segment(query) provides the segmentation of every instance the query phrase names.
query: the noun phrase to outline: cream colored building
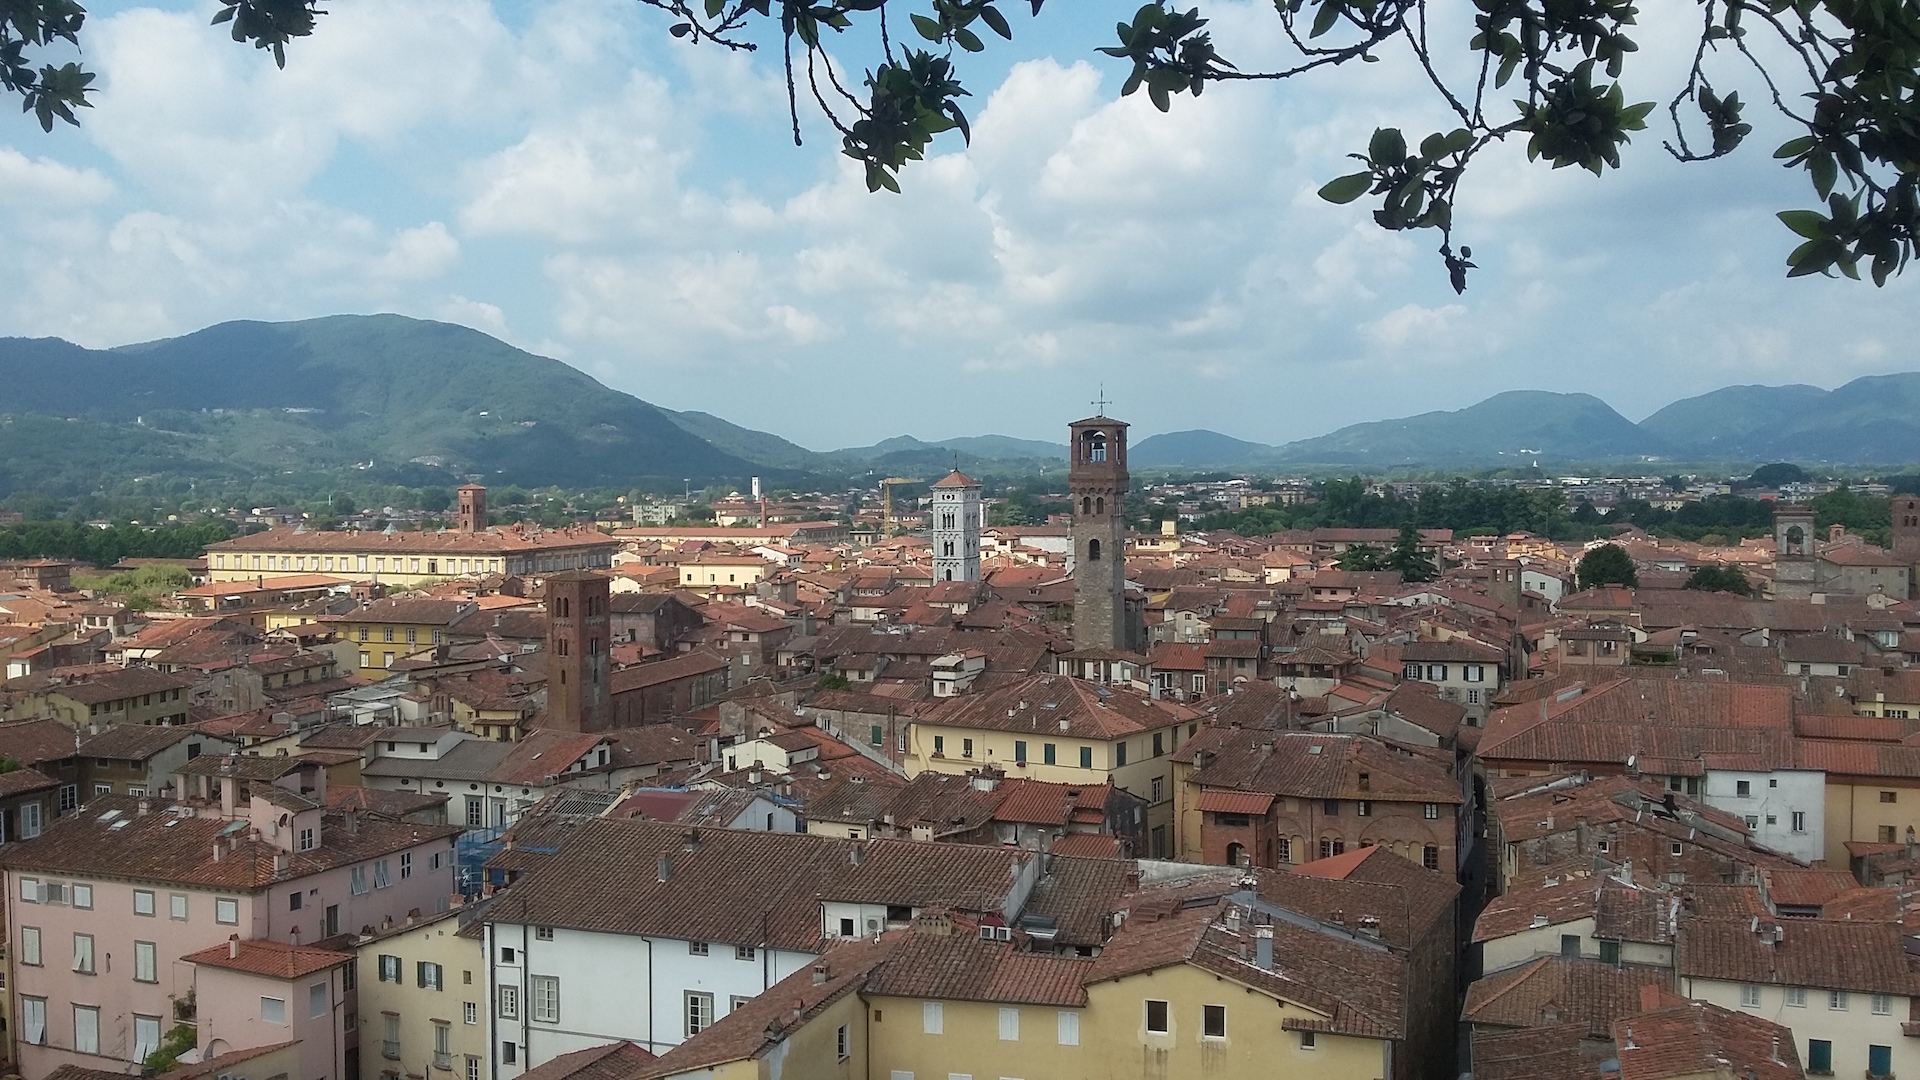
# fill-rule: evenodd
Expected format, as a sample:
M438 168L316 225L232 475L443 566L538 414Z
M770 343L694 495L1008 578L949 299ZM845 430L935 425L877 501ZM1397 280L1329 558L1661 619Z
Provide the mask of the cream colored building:
M480 905L467 905L409 925L390 927L359 940L357 947L359 1074L362 1080L395 1080L398 1076L426 1080L485 1080L489 1047L487 967L476 921Z

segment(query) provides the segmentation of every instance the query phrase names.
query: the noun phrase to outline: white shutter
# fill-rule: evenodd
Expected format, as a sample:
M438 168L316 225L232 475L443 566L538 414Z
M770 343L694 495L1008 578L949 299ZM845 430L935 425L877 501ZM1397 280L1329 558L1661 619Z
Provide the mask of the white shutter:
M41 998L23 998L22 1018L25 1030L24 1034L27 1042L36 1045L44 1045L46 1024L46 1001Z
M135 1030L135 1039L134 1060L143 1061L158 1048L160 1037L160 1018L136 1016L134 1024Z
M998 1011L999 1039L1003 1041L1019 1041L1020 1013L1018 1008L1001 1007Z
M944 1012L942 1002L923 1002L923 1034L942 1034L944 1026Z
M1079 1013L1068 1011L1059 1011L1057 1022L1057 1041L1059 1045L1068 1046L1079 1046Z
M96 1007L74 1006L73 1012L75 1029L74 1048L78 1053L99 1054L99 1011Z

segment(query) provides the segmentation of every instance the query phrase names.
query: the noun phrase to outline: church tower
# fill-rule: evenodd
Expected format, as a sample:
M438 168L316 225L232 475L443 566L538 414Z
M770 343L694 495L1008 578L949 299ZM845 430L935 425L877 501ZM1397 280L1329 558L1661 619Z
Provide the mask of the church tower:
M1814 558L1814 511L1809 505L1776 504L1774 515L1776 546L1774 575L1775 599L1810 599L1816 590L1817 567Z
M573 732L597 732L611 727L609 602L610 580L602 575L584 570L549 574L545 580L545 601L547 621L547 692L546 727Z
M952 581L977 582L980 578L981 484L956 469L930 486L933 498L932 515L933 570L936 583Z
M1130 482L1126 461L1126 423L1099 415L1070 424L1069 489L1073 513L1071 530L1074 550L1074 649L1081 650L1096 648L1130 650L1135 647L1125 604L1124 548L1126 521L1123 504Z

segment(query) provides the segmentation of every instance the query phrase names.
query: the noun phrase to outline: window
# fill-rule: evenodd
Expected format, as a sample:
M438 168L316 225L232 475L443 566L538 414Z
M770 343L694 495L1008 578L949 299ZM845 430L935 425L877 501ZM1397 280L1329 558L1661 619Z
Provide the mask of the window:
M688 950L690 955L701 956L708 956L710 953L709 943L701 941L697 941L688 943Z
M1001 1041L1019 1041L1020 1011L1017 1007L1001 1007L998 1011L998 1036Z
M533 1014L532 1019L538 1022L557 1023L559 1019L559 977L534 975L531 980L531 994L533 1006Z
M836 1050L838 1062L847 1062L850 1057L850 1041L849 1026L844 1024L838 1027L836 1033Z
M78 1053L99 1054L99 1009L92 1006L74 1005L73 1009L74 1027L74 1048Z
M1891 1015L1891 996L1886 994L1873 994L1870 1001L1872 1015Z
M1879 791L1879 802L1885 804L1893 804L1897 802L1897 793L1893 791Z
M134 980L138 982L153 983L157 982L157 946L154 942L135 941L134 946Z
M1300 1047L1304 1050L1311 1050L1316 1049L1316 1033L1313 1031L1302 1031L1300 1034Z
M1878 827L1878 838L1880 843L1887 844L1897 843L1895 827L1890 825L1882 825Z
M1323 801L1323 815L1330 817L1339 816L1340 810L1340 804L1338 800L1329 799Z
M216 898L215 903L216 922L225 925L237 925L239 921L237 899L231 898Z
M21 927L20 961L29 966L40 966L42 962L41 931L35 927Z
M94 936L90 934L74 933L73 938L73 961L72 970L77 973L89 975L95 974Z
M391 887L392 882L388 860L383 859L376 861L373 865L373 884L376 889Z
M443 972L442 965L436 963L418 962L416 966L416 974L417 986L424 989L443 990Z
M1329 858L1344 853L1344 841L1339 839L1323 838L1320 842L1320 858Z
M1808 1045L1807 1072L1811 1074L1832 1075L1832 1043L1828 1040L1810 1039Z
M290 911L302 910L304 894L297 889L288 894L288 906Z
M943 1034L944 1028L944 1010L943 1003L930 1001L923 1003L923 1034Z
M535 928L535 939L542 941L554 941L554 928L550 926L540 926Z
M936 756L944 756L944 736L936 734L933 738L933 754Z
M1014 760L1019 764L1026 764L1028 759L1028 745L1026 741L1017 739L1014 743Z
M974 751L974 742L972 738L963 738L962 743L962 756L968 758L973 757Z
M72 887L71 893L72 907L79 909L93 909L93 890L90 884L75 883Z
M350 892L354 895L365 895L369 890L365 866L355 866L350 869Z
M1084 746L1079 749L1079 767L1083 769L1093 769L1093 755L1091 747Z
M1804 1008L1807 1003L1806 987L1791 986L1786 989L1785 998L1787 1006Z
M1158 803L1164 800L1164 778L1160 776L1153 776L1151 780L1150 788L1151 792L1151 802Z
M404 880L410 878L412 874L412 852L401 853L400 860L400 877ZM547 937L541 940L551 940L551 928L546 928Z
M1145 1024L1147 1032L1155 1034L1168 1034L1170 1030L1169 1021L1169 1003L1163 1000L1146 1000L1145 1005Z
M1079 1016L1076 1012L1060 1011L1057 1015L1057 1031L1056 1040L1058 1045L1069 1046L1079 1046Z
M1746 798L1751 796L1751 785L1749 781L1745 780L1736 781L1736 796L1742 798Z
M19 806L20 824L20 839L31 839L37 837L41 831L41 805L37 803L25 803Z
M1560 939L1560 955L1564 957L1577 958L1581 953L1581 939L1579 935L1561 934Z
M177 920L186 920L188 916L188 897L183 894L170 894L170 918Z
M498 990L498 1012L501 1019L506 1020L518 1019L518 1006L519 992L518 987L503 984Z
M871 725L870 730L870 745L876 746L880 746L884 744L884 733L882 725Z
M756 948L751 945L739 945L735 947L734 953L736 960L748 961L756 960Z
M39 882L35 879L29 878L22 878L20 888L20 898L23 903L36 903L40 902Z
M1829 998L1829 1011L1847 1011L1849 1007L1849 994L1844 991L1830 991Z
M1209 1038L1224 1038L1226 1034L1226 1011L1224 1005L1203 1005L1203 1021L1202 1036Z
M1884 1045L1869 1045L1868 1065L1866 1070L1868 1077L1887 1077L1892 1074L1891 1059L1891 1047Z
M134 1020L135 1037L134 1060L143 1061L160 1047L160 1017L135 1015Z
M26 1042L35 1045L46 1045L46 999L38 997L23 997L21 1014L23 1031L22 1035Z
M687 991L685 995L686 1036L690 1038L696 1035L714 1022L714 996L710 993Z
M1617 941L1610 941L1604 940L1599 942L1599 955L1602 963L1616 964L1620 963L1621 949L1621 943Z
M1741 986L1741 1007L1758 1008L1761 1003L1761 988L1756 984L1746 983Z
M1805 812L1797 811L1791 812L1790 821L1792 831L1796 833L1804 833L1806 830L1806 816Z
M463 1002L463 1023L470 1025L477 1024L477 1004L473 1002Z
M1372 808L1370 800L1359 800L1357 804L1357 816L1362 817L1368 817L1372 816Z
M284 999L275 997L261 996L260 1001L260 1013L263 1023L284 1024L286 1020L286 1003Z
M501 1059L504 1064L514 1064L517 1060L517 1045L513 1042L507 1041L502 1043L501 1050Z
M1044 743L1042 749L1042 758L1044 763L1048 765L1056 765L1056 745L1052 743Z
M1115 743L1115 761L1116 767L1125 766L1127 763L1127 743L1123 740Z
M378 982L401 982L401 957L381 953L378 957Z
M1681 842L1675 841L1670 843L1669 848L1670 856L1679 857L1683 855L1684 848Z
M736 1011L750 1002L752 998L739 995L731 995L729 1001L729 1013ZM875 1010L874 1015L875 1022L879 1022L880 1018L880 1010Z
M1437 820L1439 816L1439 804L1429 803L1423 804L1423 818L1427 820Z
M1291 839L1282 837L1276 840L1276 858L1279 863L1293 863L1293 856Z

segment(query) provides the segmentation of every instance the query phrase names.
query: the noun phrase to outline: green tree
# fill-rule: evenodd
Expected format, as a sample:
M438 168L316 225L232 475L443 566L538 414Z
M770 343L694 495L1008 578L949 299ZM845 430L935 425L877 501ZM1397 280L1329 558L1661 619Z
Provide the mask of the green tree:
M331 499L330 507L334 515L340 517L347 517L353 515L357 509L354 497L349 492L337 492Z
M1144 91L1157 109L1168 112L1174 98L1223 82L1294 79L1319 69L1374 62L1387 49L1409 48L1447 124L1424 136L1381 127L1355 157L1361 170L1326 182L1319 194L1334 204L1371 199L1375 224L1389 230L1434 229L1438 253L1455 289L1464 291L1472 250L1454 246L1454 204L1474 158L1494 143L1523 140L1530 159L1602 173L1621 164L1620 148L1648 124L1657 102L1628 102L1620 80L1640 46L1628 34L1639 14L1632 0L1476 0L1473 33L1465 42L1430 24L1426 0L1275 0L1274 9L1295 55L1271 70L1240 68L1222 53L1199 10L1147 3L1116 27L1117 42L1098 50L1129 68L1121 95ZM1714 85L1749 64L1760 71L1771 105L1794 133L1773 156L1807 175L1819 208L1783 211L1778 217L1798 240L1787 258L1789 277L1837 271L1858 279L1862 263L1879 285L1920 252L1920 96L1912 91L1920 60L1920 5L1896 0L1698 0L1698 31L1681 44L1694 59L1667 104L1665 149L1680 162L1708 161L1734 152L1752 130L1739 95ZM638 0L667 15L673 38L748 53L765 30L781 37L793 138L803 136L798 101L809 97L840 140L842 152L862 164L869 189L899 191L898 173L945 131L971 137L957 58L984 50L988 34L1011 40L1013 25L993 0ZM47 130L87 105L93 76L77 64L33 66L39 51L59 41L77 45L86 13L75 0L8 0L0 27L0 81ZM222 0L213 21L285 65L285 45L314 31L321 0ZM871 51L863 58L829 57L827 42L837 39ZM865 70L859 86L841 81L840 70ZM1045 0L1029 0L1036 18Z
M1434 562L1422 549L1420 533L1410 522L1402 526L1394 544L1385 558L1387 568L1397 571L1406 582L1424 582L1433 580L1439 574Z
M1637 586L1637 570L1628 551L1616 544L1602 544L1588 551L1577 564L1576 575L1580 589L1609 585Z
M1693 590L1736 593L1741 596L1750 596L1752 592L1751 584L1742 572L1734 567L1708 564L1696 567L1690 574L1683 588Z
M1803 468L1791 463L1773 463L1756 468L1741 486L1755 488L1777 488L1785 484L1806 482L1810 478Z
M1367 572L1390 569L1388 556L1377 547L1365 544L1354 544L1347 547L1338 557L1336 565L1340 570Z

